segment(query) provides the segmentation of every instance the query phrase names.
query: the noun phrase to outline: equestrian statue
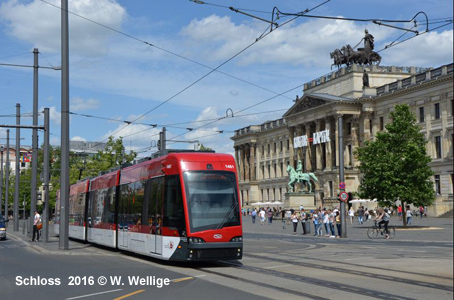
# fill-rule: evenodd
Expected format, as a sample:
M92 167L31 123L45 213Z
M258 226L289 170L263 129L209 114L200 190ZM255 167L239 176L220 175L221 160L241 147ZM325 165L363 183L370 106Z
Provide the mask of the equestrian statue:
M312 191L312 185L310 181L311 179L317 182L318 180L314 173L302 173L302 166L301 161L298 161L297 171L289 164L287 167L287 171L289 175L289 179L290 179L288 183L289 188L289 192L294 192L295 188L295 184L299 183L303 183L303 187L306 186L308 187L308 192L311 193Z

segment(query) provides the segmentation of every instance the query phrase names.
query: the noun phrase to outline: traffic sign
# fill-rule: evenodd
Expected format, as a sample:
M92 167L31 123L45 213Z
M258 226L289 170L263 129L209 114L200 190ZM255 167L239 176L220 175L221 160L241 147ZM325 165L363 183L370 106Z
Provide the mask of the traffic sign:
M340 182L339 184L339 188L342 190L344 190L346 186L345 182Z
M339 194L339 199L344 202L346 202L349 198L349 196L347 192L343 191Z

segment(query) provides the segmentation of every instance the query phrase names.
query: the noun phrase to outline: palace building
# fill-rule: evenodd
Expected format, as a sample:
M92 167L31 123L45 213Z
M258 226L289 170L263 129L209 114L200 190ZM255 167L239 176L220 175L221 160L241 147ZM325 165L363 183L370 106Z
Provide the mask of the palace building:
M385 125L390 122L389 116L395 105L405 103L409 105L416 116L419 125L427 140L427 152L432 158L430 165L434 173L433 179L436 200L427 213L431 215L440 215L453 209L453 63L436 68L392 67L350 65L304 84L303 96L296 98L293 106L279 119L238 129L232 138L239 172L239 183L243 207L250 207L257 202L289 208L287 197L289 177L286 170L288 163L295 168L300 160L305 173L312 172L319 178L315 186L315 200L314 207L333 207L338 205L339 181L339 153L342 152L344 160L344 177L347 191L353 193L357 191L360 183L359 163L353 155L356 148L363 146L365 141L373 140L377 133L385 129ZM339 121L342 116L344 150L339 148Z

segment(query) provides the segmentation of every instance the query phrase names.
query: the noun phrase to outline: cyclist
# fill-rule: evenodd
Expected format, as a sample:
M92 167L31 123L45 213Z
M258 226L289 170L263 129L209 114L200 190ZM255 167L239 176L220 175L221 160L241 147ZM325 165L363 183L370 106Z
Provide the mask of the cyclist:
M374 221L381 221L379 222L378 223L379 228L381 231L381 224L384 224L384 228L385 238L388 239L389 239L389 235L388 226L390 218L390 214L389 213L386 209L380 208L379 208L377 216L374 219Z

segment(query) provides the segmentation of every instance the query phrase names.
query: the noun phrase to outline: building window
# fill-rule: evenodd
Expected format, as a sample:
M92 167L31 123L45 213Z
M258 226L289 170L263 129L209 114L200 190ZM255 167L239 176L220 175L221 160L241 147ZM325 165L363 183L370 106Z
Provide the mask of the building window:
M424 107L419 107L419 122L422 123L424 122L425 118L424 111Z
M284 175L283 170L283 163L280 163L280 174L282 178L284 176L283 173Z
M373 124L372 119L369 119L369 128L371 135L373 131Z
M283 143L284 142L280 141L280 150L282 153L283 149Z
M274 144L274 152L276 155L277 151L277 146L275 142Z
M352 124L353 123L349 122L347 124L347 135L351 135Z
M437 195L441 195L441 190L440 175L436 175L434 176L435 180L435 191Z
M348 165L351 166L353 165L352 148L352 145L347 145L348 156L349 162L348 160Z
M277 166L278 165L274 164L274 177L277 178Z
M263 145L262 148L262 155L265 155L265 149Z
M271 176L271 167L272 166L268 165L268 177L270 180Z
M272 154L271 153L270 143L269 145L268 143L268 155Z
M265 168L266 167L262 166L262 178L265 179Z
M436 154L436 158L442 158L442 145L441 136L436 136L435 139L435 146Z
M439 103L435 103L434 106L434 111L435 109L434 113L435 119L440 119L441 116L440 111L440 105Z
M287 140L287 149L290 149L289 144L289 140Z
M329 189L330 197L332 198L334 196L333 185L333 181L329 181Z
M379 119L379 127L380 129L379 128L380 131L384 130L384 119L385 118L381 117Z

